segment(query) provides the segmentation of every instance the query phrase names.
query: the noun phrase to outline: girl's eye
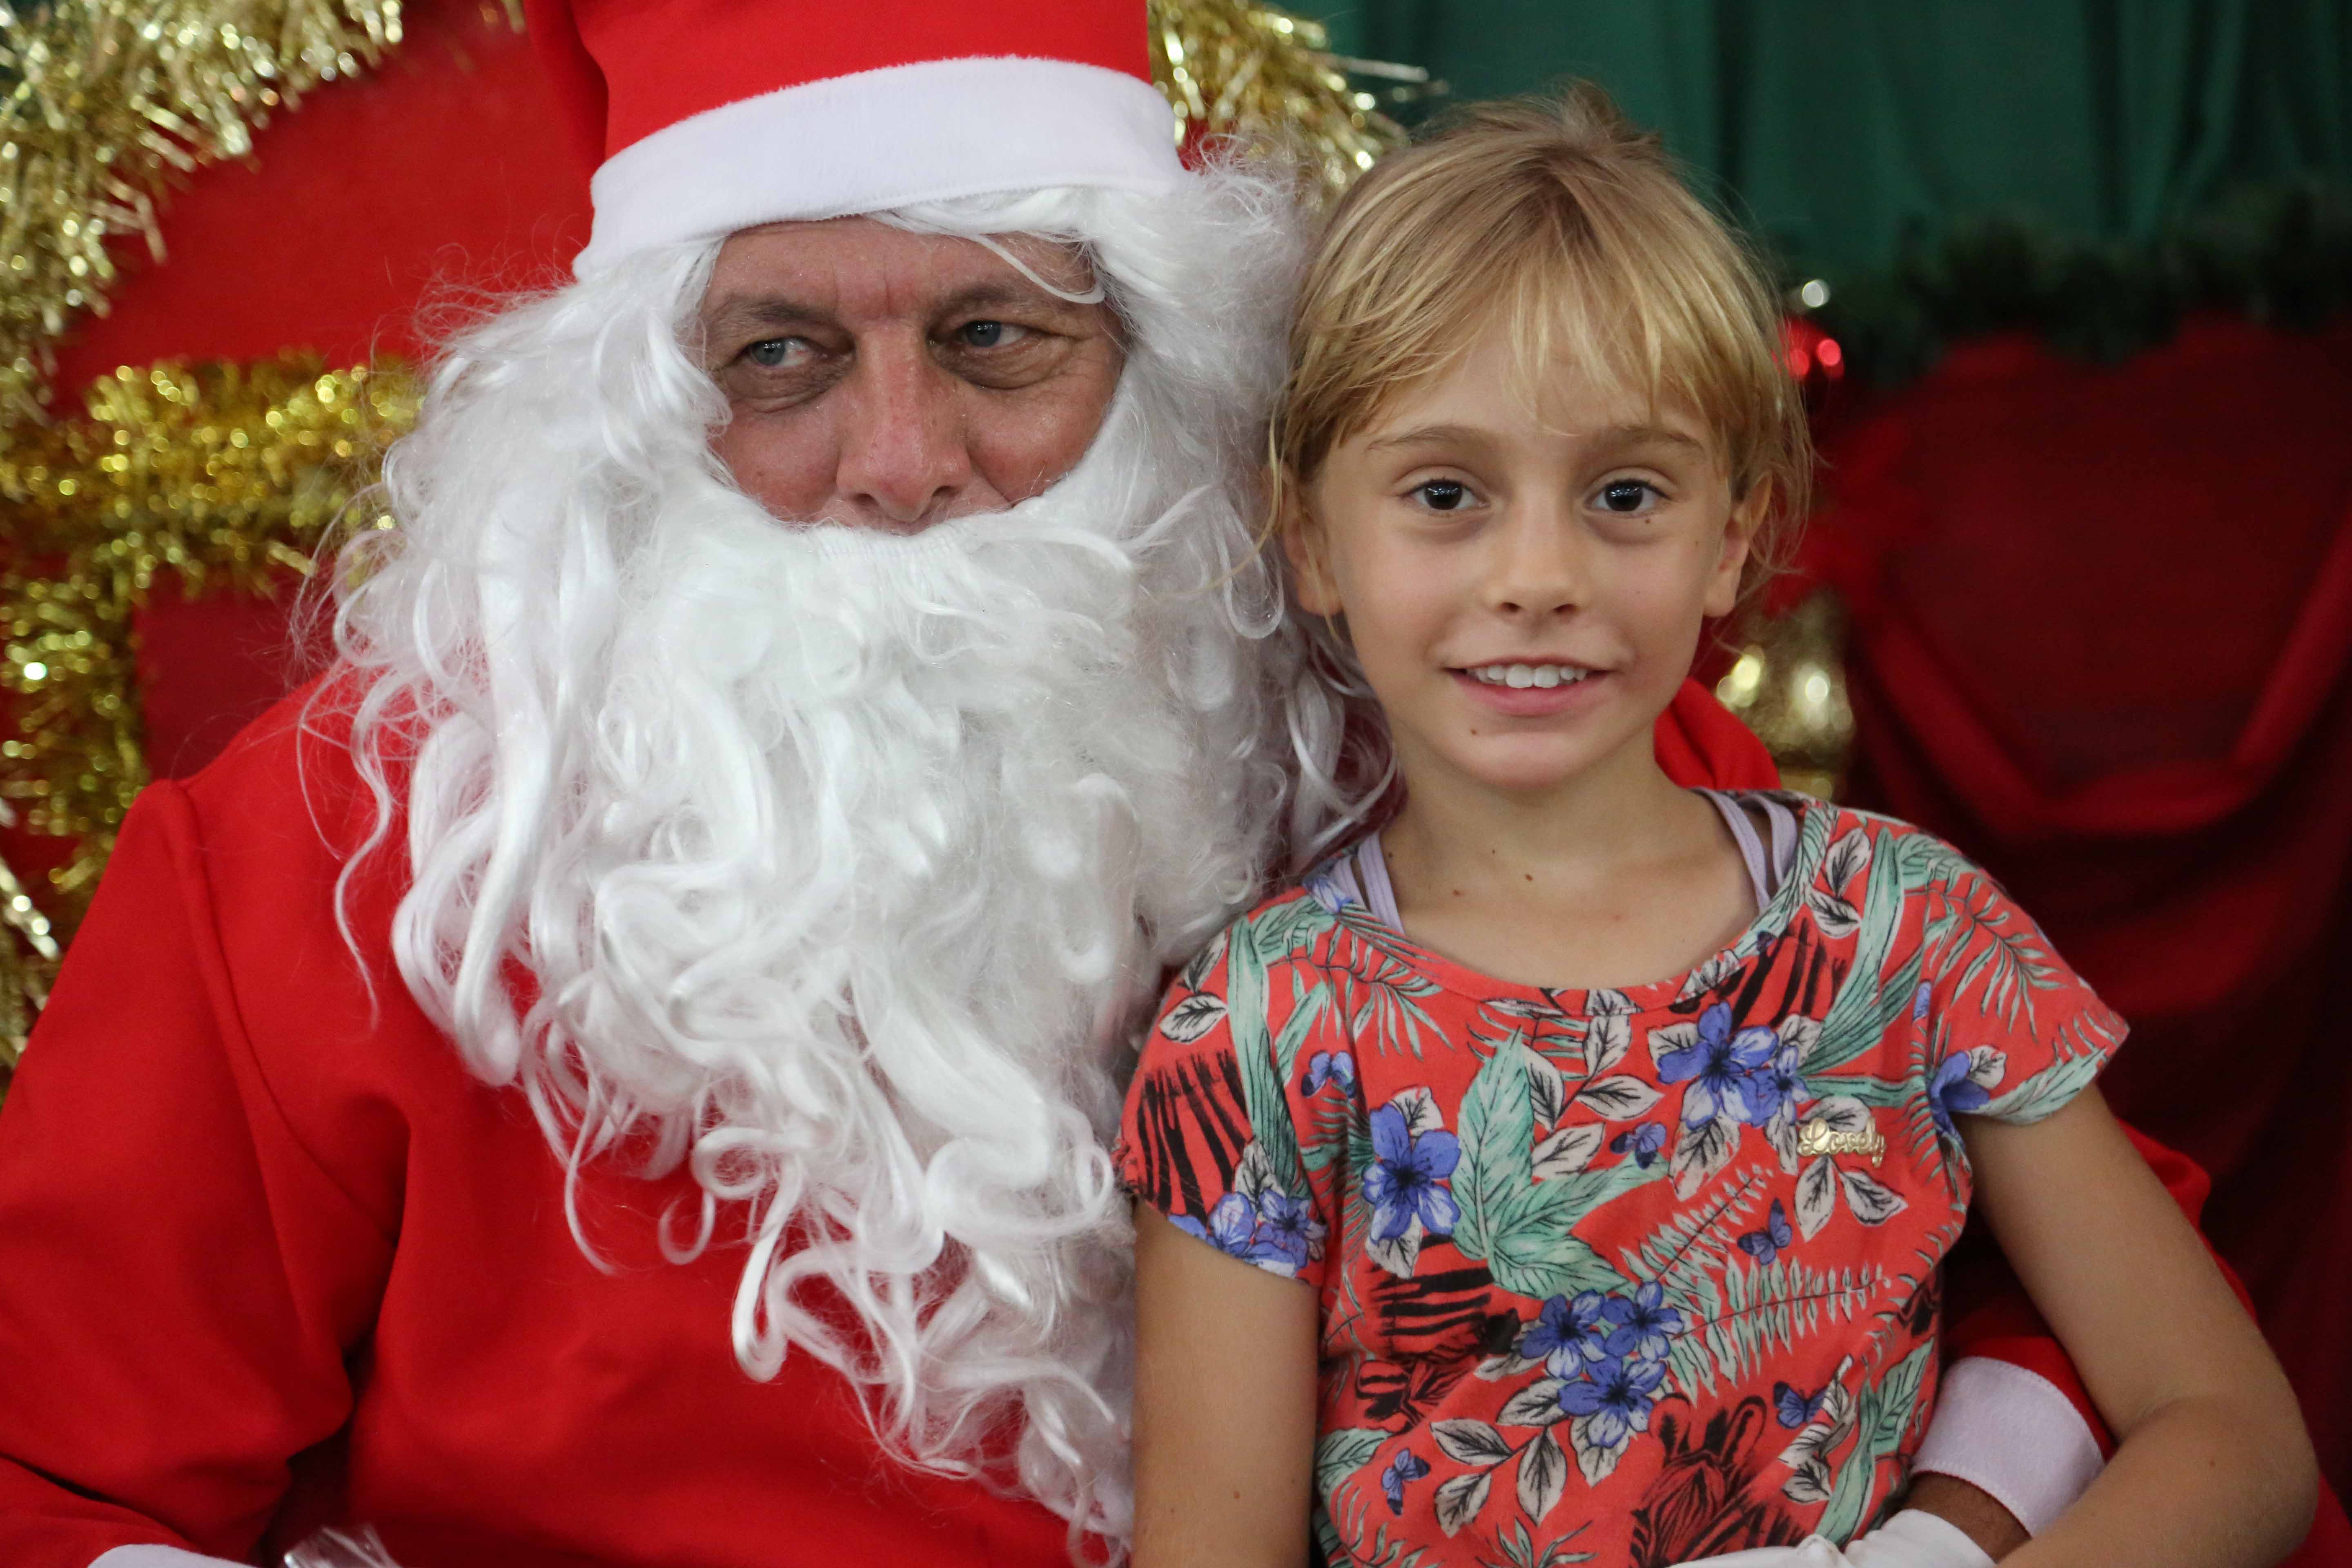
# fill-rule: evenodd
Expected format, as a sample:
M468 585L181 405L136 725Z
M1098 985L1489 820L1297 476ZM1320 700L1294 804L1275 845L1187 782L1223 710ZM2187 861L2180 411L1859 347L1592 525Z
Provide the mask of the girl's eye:
M1602 487L1596 498L1602 510L1622 514L1632 514L1643 510L1658 493L1654 487L1643 481L1630 479L1611 480Z
M752 363L766 368L775 368L782 365L792 357L795 349L806 346L802 340L795 338L779 338L755 342L743 351L743 357Z
M1459 510L1469 503L1471 498L1466 487L1458 481L1440 480L1425 483L1416 488L1414 493L1429 510L1448 512Z

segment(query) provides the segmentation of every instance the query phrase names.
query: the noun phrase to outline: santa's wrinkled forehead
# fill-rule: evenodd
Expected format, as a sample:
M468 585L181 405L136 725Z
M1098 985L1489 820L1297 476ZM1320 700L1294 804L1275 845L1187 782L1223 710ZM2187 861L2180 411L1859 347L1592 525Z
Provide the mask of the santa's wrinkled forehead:
M913 232L869 217L763 226L730 236L721 248L698 313L716 351L730 333L789 326L803 319L830 320L841 325L900 319L930 319L1016 308L1075 322L1094 315L1096 275L1082 247L1035 235L1010 234L981 241L967 237Z

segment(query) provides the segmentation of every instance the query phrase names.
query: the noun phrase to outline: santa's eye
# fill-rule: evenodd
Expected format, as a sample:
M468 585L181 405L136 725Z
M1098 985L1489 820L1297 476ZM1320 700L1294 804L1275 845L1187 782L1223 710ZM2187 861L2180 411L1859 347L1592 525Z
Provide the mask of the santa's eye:
M1436 480L1426 482L1415 488L1414 494L1425 507L1436 511L1448 512L1460 510L1470 503L1472 497L1466 487L1458 481Z
M1026 330L1003 321L984 320L969 322L956 330L955 336L963 346L983 350L1007 346L1026 335Z
M805 350L808 346L804 340L790 337L760 341L743 350L743 357L751 363L766 368L776 368L788 363L794 357L796 351Z

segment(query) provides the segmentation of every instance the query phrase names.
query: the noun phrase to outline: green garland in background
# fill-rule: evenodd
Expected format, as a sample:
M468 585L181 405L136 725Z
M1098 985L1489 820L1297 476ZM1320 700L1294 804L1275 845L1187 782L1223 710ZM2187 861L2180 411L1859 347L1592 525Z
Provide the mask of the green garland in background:
M1890 274L1838 284L1811 319L1841 343L1848 373L1869 385L1891 387L1927 371L1949 344L1997 332L2031 331L2062 352L2102 363L2116 363L2170 340L2185 314L2206 310L2226 310L2288 331L2312 331L2352 303L2352 193L2340 184L2311 177L2242 190L2149 243L2102 243L2072 238L2014 218L1986 218L1956 226L1937 239L1908 246Z

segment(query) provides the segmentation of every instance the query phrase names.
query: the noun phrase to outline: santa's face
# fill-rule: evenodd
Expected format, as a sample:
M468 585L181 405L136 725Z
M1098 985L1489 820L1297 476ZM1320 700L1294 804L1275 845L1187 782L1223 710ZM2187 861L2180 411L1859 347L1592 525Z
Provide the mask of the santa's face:
M742 489L776 517L913 532L960 516L1000 510L1042 493L1076 464L1099 428L1118 379L1122 355L1116 319L1108 306L1061 298L1093 290L1086 262L1066 248L1029 236L1007 236L998 242L1021 266L967 238L908 231L866 218L770 225L730 236L720 251L700 311L706 365L729 399L730 416L712 445Z

